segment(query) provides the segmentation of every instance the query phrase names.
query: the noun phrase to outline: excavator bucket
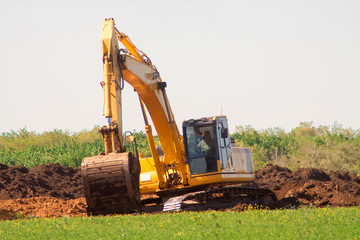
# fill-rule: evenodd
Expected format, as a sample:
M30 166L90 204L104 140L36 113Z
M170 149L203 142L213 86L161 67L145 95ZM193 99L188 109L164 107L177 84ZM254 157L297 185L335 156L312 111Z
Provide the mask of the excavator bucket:
M84 191L88 207L87 208L88 215L96 215L119 214L141 211L140 198L139 183L140 167L139 160L133 156L131 152L127 152L123 153L111 153L107 155L100 155L92 157L84 158L81 165L81 172L83 180Z

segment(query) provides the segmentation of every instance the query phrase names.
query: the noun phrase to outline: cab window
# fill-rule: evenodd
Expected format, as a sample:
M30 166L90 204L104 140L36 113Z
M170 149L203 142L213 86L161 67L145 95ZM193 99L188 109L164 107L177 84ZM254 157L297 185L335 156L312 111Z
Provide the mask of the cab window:
M213 125L209 125L205 126L190 126L186 128L187 156L191 174L200 174L217 171L217 163L216 144Z

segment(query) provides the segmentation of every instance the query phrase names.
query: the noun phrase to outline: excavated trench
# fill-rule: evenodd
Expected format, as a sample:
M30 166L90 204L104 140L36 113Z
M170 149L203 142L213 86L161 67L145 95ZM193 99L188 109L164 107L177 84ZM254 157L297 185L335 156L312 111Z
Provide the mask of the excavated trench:
M0 219L13 219L31 217L86 216L86 202L84 196L80 168L75 169L54 164L49 164L36 167L30 169L20 166L7 166L0 163ZM246 185L258 187L268 188L274 191L279 201L273 203L268 206L270 209L279 208L292 208L302 205L312 205L316 207L333 206L335 207L360 206L360 178L352 173L341 171L335 171L325 172L320 169L309 168L299 169L292 171L287 168L269 164L256 172L256 181ZM223 208L217 205L217 209L236 211L240 211L249 207L249 205L241 203L230 208Z

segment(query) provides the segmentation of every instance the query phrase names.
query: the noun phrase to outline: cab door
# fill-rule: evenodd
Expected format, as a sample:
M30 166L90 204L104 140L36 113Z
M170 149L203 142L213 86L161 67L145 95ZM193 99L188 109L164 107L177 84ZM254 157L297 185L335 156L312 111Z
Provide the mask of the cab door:
M216 134L218 142L218 148L219 156L221 163L221 169L227 168L229 164L233 165L233 162L231 154L231 149L230 140L228 132L228 126L227 119L224 117L218 117L216 120Z

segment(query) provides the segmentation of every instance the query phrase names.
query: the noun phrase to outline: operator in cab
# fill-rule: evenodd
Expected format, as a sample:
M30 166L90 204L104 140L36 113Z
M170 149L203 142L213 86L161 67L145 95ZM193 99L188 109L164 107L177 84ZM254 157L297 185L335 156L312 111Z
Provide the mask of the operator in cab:
M217 165L215 148L215 144L214 139L213 140L210 131L206 131L202 133L202 139L199 143L197 147L201 149L201 151L204 155L206 160L207 170L207 172L216 171L217 171Z

